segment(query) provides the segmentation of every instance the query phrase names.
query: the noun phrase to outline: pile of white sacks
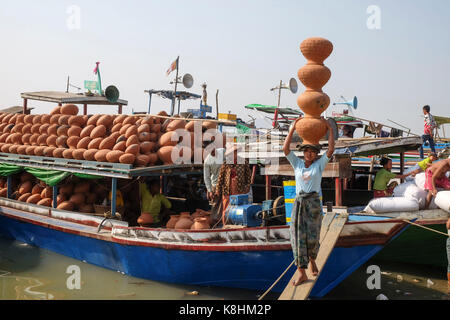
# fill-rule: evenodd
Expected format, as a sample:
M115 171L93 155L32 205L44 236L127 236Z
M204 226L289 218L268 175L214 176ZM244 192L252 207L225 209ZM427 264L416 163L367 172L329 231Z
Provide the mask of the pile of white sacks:
M425 183L425 173L423 172L406 182L397 186L394 190L394 197L378 198L371 201L365 209L364 211L368 213L408 212L411 212L425 209L426 202L426 198L428 194L424 187ZM450 191L439 191L436 197L435 196L430 204L429 209L435 209L439 208L450 213Z

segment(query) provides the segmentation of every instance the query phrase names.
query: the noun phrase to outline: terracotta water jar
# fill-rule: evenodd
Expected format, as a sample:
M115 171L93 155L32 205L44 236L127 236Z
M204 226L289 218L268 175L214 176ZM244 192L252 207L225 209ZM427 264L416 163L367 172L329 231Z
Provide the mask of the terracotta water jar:
M191 227L192 230L201 230L210 229L210 223L207 217L201 217L199 218L195 218L194 223Z
M327 67L323 65L309 64L302 67L298 72L298 76L300 81L304 84L307 89L312 89L321 92L323 88L330 79L331 77L331 70Z
M296 130L298 134L303 140L303 144L318 145L321 138L323 138L326 134L328 129L327 126L326 121L319 118L304 118L297 122L296 126Z
M330 104L330 99L328 95L320 91L311 91L307 90L298 97L297 102L298 105L305 114L305 117L312 117L319 118L322 113L326 111Z
M324 60L330 56L333 51L333 44L328 40L323 38L317 37L312 37L314 38L309 38L303 41L300 46L300 49L302 53L308 61L308 64L323 64Z
M139 225L144 226L150 224L152 224L154 221L153 216L149 213L143 212L145 213L142 213L140 217L139 217L137 221Z
M178 221L175 225L175 229L180 230L190 229L191 228L193 223L194 223L191 218L190 213L186 212L180 214L180 217Z
M171 215L169 220L166 225L166 228L169 229L174 229L176 224L178 221L180 217L180 215Z

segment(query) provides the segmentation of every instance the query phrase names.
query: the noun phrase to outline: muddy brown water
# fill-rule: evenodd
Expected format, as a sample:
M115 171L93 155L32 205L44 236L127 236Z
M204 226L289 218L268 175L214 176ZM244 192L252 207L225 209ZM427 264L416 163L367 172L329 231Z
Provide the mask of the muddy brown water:
M160 300L256 300L264 292L237 289L175 285L136 278L89 264L16 241L0 238L0 300ZM381 293L393 300L399 299L406 300L437 300L448 299L447 290L446 270L420 266L382 263L375 261L369 261L323 298L327 300L375 300ZM366 283L369 275L366 268L371 265L378 265L381 269L381 290L369 290ZM67 284L69 277L73 274L67 272L70 266L78 266L81 274L80 289L69 289ZM277 299L278 294L270 293L265 299Z

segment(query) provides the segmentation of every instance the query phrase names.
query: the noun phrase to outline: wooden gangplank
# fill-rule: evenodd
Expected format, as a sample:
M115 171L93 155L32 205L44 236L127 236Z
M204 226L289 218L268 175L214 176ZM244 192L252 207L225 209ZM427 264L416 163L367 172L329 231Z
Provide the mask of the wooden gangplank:
M307 269L307 275L309 279L308 281L296 287L293 286L292 282L299 277L298 269L280 296L278 300L306 300L312 290L326 263L342 231L344 226L348 219L348 214L338 214L334 212L331 212L326 214L323 220L320 238L320 247L316 262L319 272L318 276L314 277L311 272L310 268Z

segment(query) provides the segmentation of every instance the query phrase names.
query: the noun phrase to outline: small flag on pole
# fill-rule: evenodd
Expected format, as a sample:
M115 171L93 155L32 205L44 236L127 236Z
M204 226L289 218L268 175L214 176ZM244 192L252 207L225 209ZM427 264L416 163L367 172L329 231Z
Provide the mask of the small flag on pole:
M166 74L166 76L169 76L170 73L178 68L178 64L179 56L171 65L167 71Z
M96 62L96 66L94 70L94 74L97 75L99 67L100 62Z

